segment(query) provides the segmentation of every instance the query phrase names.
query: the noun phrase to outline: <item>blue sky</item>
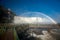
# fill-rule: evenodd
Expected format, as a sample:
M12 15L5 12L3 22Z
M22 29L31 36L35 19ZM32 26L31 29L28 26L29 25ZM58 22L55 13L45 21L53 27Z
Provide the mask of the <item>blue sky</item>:
M13 11L18 15L19 15L24 12L30 11L35 12L41 12L49 16L55 20L56 21L60 23L60 0L0 0L0 4L5 6L5 7L9 8Z

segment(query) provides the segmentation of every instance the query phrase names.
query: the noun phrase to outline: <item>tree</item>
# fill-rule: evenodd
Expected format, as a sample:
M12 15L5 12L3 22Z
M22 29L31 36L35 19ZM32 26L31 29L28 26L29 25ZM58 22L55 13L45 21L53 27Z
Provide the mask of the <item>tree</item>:
M11 10L6 8L2 6L0 6L0 23L12 23L13 19L14 21L14 16L16 16L16 14L11 11Z

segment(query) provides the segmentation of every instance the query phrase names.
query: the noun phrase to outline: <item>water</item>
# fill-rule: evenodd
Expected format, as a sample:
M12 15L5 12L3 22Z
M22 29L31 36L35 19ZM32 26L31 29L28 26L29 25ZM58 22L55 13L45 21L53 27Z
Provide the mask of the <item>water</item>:
M38 33L41 32L42 34L37 35L37 34L33 32L31 33L29 34L34 37L39 38L42 40L60 40L60 29L53 29L49 32L48 33L47 29L32 29L30 30L39 31Z
M50 33L47 28L34 28L36 29L30 28L32 29L27 30L27 32L23 32L19 31L18 34L18 35L20 39L21 40L60 40L60 29L52 29L51 28ZM21 32L21 33L20 34L20 32Z

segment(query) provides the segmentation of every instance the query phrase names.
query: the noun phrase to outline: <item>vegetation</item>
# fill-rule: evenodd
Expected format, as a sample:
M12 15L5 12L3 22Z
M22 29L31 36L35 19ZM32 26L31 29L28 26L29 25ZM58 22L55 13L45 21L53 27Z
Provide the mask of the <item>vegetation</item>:
M6 8L2 6L0 6L0 23L11 23L14 18L14 17L16 14L11 11L11 10Z

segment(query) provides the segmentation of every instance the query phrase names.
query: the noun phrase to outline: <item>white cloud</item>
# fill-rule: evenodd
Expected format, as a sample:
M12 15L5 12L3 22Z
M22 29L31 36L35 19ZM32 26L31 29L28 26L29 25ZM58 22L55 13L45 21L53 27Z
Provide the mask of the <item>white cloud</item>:
M14 19L14 23L18 24L25 23L35 23L48 24L52 23L56 24L56 22L50 17L40 12L25 12L23 13L19 16L15 16Z
M51 21L46 18L36 17L25 17L15 16L14 19L14 23L18 24L25 23L39 23L43 24L46 23L44 24L49 23L53 23Z

